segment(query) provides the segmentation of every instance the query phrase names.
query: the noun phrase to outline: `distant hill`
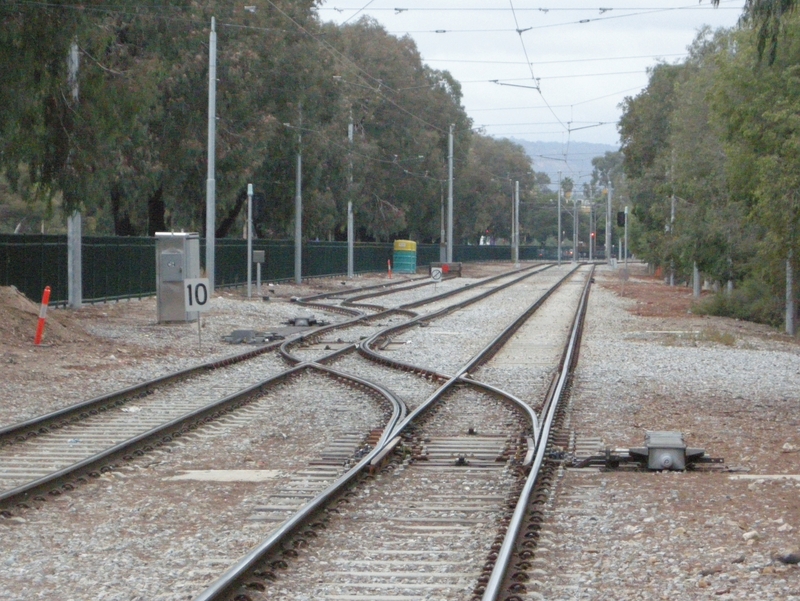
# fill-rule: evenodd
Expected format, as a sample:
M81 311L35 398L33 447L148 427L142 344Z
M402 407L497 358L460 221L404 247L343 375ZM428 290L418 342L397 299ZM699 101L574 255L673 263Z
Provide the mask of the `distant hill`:
M572 142L568 145L556 142L532 141L510 137L508 139L522 146L533 161L535 171L547 173L554 185L558 183L558 172L561 171L563 177L571 177L577 185L589 180L593 169L591 162L594 157L602 156L607 152L614 152L620 149L616 146L604 144L581 142Z

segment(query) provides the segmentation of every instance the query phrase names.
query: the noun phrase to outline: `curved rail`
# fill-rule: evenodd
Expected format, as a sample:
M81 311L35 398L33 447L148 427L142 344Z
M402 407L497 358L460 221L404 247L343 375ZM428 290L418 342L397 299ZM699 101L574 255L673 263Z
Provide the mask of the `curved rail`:
M386 438L396 423L406 415L407 409L405 403L384 387L354 375L313 363L306 363L293 367L271 377L126 440L57 471L0 494L0 507L21 503L30 498L43 494L60 494L59 488L54 488L60 482L65 490L69 490L75 485L63 482L68 479L79 481L87 474L91 476L103 471L100 466L106 466L116 458L130 459L135 455L167 443L184 432L222 416L249 402L255 396L263 393L265 389L306 369L315 369L357 385L368 388L385 398L393 408L392 416L385 426L385 432L379 442L385 444Z
M483 286L499 279L509 277L509 272L489 277L457 289L448 291L417 301L405 304L395 308L385 309L381 312L342 323L323 326L307 334L283 342L280 346L281 355L291 363L298 364L304 361L290 353L289 347L306 341L315 339L327 331L335 329L343 329L363 321L383 319L391 315L401 313L408 315L412 318L406 323L413 324L422 319L432 319L464 307L516 283L521 280L551 268L551 264L538 270L528 273L512 281L477 296L436 312L420 317L410 309L433 303L477 287ZM352 348L348 347L337 352L336 356L349 352ZM539 266L532 266L520 271L528 271ZM399 329L406 324L400 324ZM323 360L329 360L328 356ZM302 298L296 301L301 302Z
M247 553L198 596L193 601L216 601L231 593L246 577L249 571L289 536L307 522L331 500L341 494L347 485L376 460L385 455L389 446L415 418L428 409L449 390L457 384L466 384L492 393L522 409L530 421L532 438L541 445L541 435L537 417L532 409L521 400L492 386L465 377L466 372L481 360L486 360L499 350L498 339L507 340L511 334L506 330L516 331L521 325L542 303L538 299L524 314L525 318L516 320L452 376L447 376L447 381L416 409L398 421L392 430L386 429L381 442L357 464L285 522L264 541ZM359 345L360 349L368 347L366 343L379 337L379 333ZM561 285L575 270L553 285L553 290ZM422 368L408 366L417 370Z

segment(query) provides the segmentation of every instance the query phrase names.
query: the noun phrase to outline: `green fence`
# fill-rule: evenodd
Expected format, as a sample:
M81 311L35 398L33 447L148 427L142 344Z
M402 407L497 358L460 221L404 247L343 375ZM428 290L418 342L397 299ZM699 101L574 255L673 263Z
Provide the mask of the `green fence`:
M156 287L155 238L84 236L82 240L83 284L82 297L87 302L154 295ZM63 235L6 235L0 235L0 286L14 285L30 299L39 300L45 286L51 286L51 304L64 304L67 299L67 238ZM305 242L303 246L302 277L314 277L340 275L347 272L347 242ZM215 246L216 287L226 287L246 284L246 241L241 239L218 239ZM294 276L294 243L290 240L269 241L255 240L253 250L264 250L266 259L262 267L262 282L291 280ZM385 271L393 253L393 243L355 243L354 252L354 272L361 273ZM456 245L452 251L456 262L510 261L509 246L484 246ZM439 244L417 244L417 263L420 267L439 261L440 249ZM520 260L556 260L555 250L535 247L520 247ZM201 240L200 257L202 265L205 258L205 242Z
M51 289L51 298L54 302L67 298L67 251L66 236L50 235L0 235L0 285L13 285L31 299L37 302L41 299L44 287L49 285Z

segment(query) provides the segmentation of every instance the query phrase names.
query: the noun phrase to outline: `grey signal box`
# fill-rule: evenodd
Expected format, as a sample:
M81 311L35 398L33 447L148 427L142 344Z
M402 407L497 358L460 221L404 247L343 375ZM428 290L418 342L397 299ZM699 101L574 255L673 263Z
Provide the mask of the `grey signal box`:
M703 449L688 448L685 443L683 433L675 431L648 431L645 436L646 447L640 448L629 448L629 453L632 457L647 461L647 468L653 470L684 470L687 464L702 457L705 453Z
M156 232L157 319L159 323L172 322L186 322L195 321L198 317L198 312L185 312L184 288L183 283L185 279L200 278L199 237L197 233L186 233Z

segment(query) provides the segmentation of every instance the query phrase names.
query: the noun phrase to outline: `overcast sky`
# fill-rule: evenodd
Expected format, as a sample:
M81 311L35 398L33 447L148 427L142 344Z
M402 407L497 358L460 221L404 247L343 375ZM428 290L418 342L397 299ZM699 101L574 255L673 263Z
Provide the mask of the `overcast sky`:
M646 69L658 61L679 62L700 28L707 24L713 28L735 26L745 0L721 0L719 8L712 8L710 0L600 0L457 0L326 0L318 10L323 21L352 22L368 14L395 36L410 35L416 42L424 61L433 68L450 71L463 85L463 102L476 127L481 125L487 135L553 142L584 141L617 145L619 141L616 124L620 116L619 104L625 96L635 96L647 83Z

